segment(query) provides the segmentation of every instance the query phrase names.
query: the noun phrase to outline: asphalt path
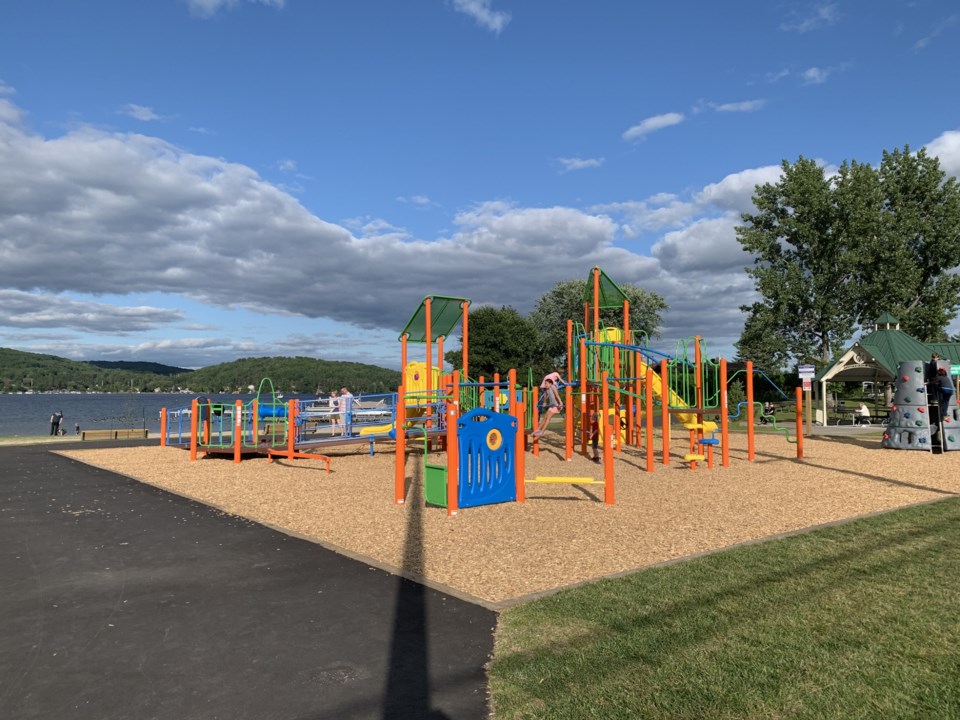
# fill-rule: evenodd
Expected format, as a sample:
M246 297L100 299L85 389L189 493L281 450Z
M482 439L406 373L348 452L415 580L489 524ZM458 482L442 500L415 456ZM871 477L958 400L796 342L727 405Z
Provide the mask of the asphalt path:
M391 718L480 719L488 715L485 665L492 651L496 613L296 538L144 484L54 454L48 445L0 447L0 719L25 719L282 719L286 720ZM420 537L417 512L410 512L409 552Z

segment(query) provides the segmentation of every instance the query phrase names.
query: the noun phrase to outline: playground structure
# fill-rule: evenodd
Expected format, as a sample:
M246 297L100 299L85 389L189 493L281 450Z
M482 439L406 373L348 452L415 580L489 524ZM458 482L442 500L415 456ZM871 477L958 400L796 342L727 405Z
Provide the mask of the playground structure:
M570 461L577 443L581 454L587 454L591 417L598 417L603 451L603 481L574 477L524 478L524 453L528 445L538 455L540 438L529 433L538 423L539 387L518 387L515 368L508 371L506 384L496 375L493 382L468 378L466 302L463 298L463 373L442 374L442 341L461 319L442 304L440 324L433 317L436 298L425 298L400 337L405 368L409 341L426 345L425 375L428 383L415 392L417 407L431 408L419 418L408 413L404 432L396 431L395 501L402 505L406 499L405 443L417 421L424 448L423 478L426 502L446 507L449 515L456 515L459 509L498 502L525 501L525 485L538 482L604 485L604 503L614 503L614 454L627 446L644 447L647 472L655 468L655 425L661 428L661 463L669 465L672 427L676 420L687 434L689 449L682 457L692 471L700 461L713 468L715 450L719 450L723 468L729 466L729 413L727 405L727 361L706 360L701 337L680 343L676 357L650 349L645 338L635 338L629 326L629 299L600 268L594 267L584 300L584 323L567 322L567 365L564 386L564 431L565 459ZM734 419L746 410L749 461L754 460L754 418L761 405L753 400L753 367L748 361L745 373L747 400L738 407ZM797 458L803 457L801 390L796 391L796 439L789 438L789 429L777 426L775 416L764 416L797 447ZM601 310L622 310L623 326L603 327L600 323ZM432 436L446 453L446 464L427 461ZM401 386L398 406L411 406L409 390Z
M567 320L567 364L563 386L565 460L571 460L576 446L586 456L594 417L599 428L598 446L603 448L603 479L556 476L525 479L524 457L529 448L538 456L541 439L529 432L539 423L539 388L529 376L526 387L519 384L515 367L490 379L469 377L469 299L434 295L425 297L400 334L402 378L398 392L359 399L336 411L318 402L281 401L269 380L262 381L254 400L219 403L197 399L187 408L161 415L161 445L189 446L192 461L202 452L206 455L231 455L237 464L247 455L322 460L330 473L330 457L320 452L327 446L369 442L371 456L376 442L395 443L395 503L405 504L407 447L422 442L425 502L446 508L449 516L464 508L511 501L525 502L525 484L540 483L602 484L605 504L614 504L614 455L629 447L643 448L648 473L656 468L656 429L659 425L661 463L669 465L675 423L688 446L681 459L693 471L701 461L712 469L718 451L721 467L729 467L729 422L745 410L749 461L754 460L754 418L761 405L753 400L753 364L745 364L746 399L731 416L727 403L727 361L707 359L702 337L679 342L674 357L652 349L644 334L632 331L628 296L598 267L593 267L584 296L583 321ZM459 326L461 330L461 369L443 372L443 341ZM774 427L797 446L797 458L803 457L802 412L798 387L795 439L769 415ZM608 316L622 312L620 325L601 326L601 312ZM408 359L410 344L424 345L424 360ZM429 461L432 448L446 455L442 461ZM339 421L343 433L335 433Z
M888 449L934 451L943 452L960 450L960 412L955 394L941 395L936 384L937 371L942 369L950 378L950 362L943 360L925 362L917 360L899 363L893 404L882 441L881 446Z

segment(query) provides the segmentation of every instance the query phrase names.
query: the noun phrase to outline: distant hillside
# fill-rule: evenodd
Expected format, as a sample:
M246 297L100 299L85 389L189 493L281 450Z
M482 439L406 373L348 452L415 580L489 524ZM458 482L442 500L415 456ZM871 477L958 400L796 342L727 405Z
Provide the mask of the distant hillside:
M149 362L107 361L97 360L99 361L86 361L91 365L101 368L107 369L124 370L137 373L149 373L164 376L170 376L190 373L193 370Z
M37 392L56 391L93 391L110 392L151 390L162 384L170 386L170 380L162 375L98 367L86 362L79 362L51 355L25 352L0 347L0 392L10 392L33 391Z
M197 392L247 392L252 385L255 391L263 378L269 378L277 391L287 393L313 393L319 390L325 393L334 388L348 387L353 393L382 393L395 391L401 380L401 372L367 364L326 360L304 357L262 357L258 358L246 358L196 370L186 376L177 376L171 378Z
M0 348L0 392L46 391L153 392L172 392L187 389L199 393L245 393L257 389L263 378L270 378L277 391L287 393L311 393L347 387L354 393L378 393L395 391L400 382L400 372L366 364L323 360L304 357L276 357L246 358L193 371L150 362L79 362L55 356Z

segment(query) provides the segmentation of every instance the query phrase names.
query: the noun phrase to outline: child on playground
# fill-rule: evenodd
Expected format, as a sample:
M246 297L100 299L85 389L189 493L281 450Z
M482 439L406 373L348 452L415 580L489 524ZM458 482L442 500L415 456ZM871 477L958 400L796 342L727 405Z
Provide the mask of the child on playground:
M560 412L561 404L560 397L551 374L545 377L542 382L543 392L541 396L541 401L545 409L542 415L539 426L531 435L534 437L540 437L546 430L552 417Z

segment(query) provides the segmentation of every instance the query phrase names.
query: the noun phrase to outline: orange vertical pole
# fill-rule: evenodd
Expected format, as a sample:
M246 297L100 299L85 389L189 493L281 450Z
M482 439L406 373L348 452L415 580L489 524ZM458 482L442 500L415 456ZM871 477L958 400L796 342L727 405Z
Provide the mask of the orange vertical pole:
M613 409L615 421L614 423L615 431L614 443L617 450L622 450L621 443L621 433L620 418L622 398L620 382L621 374L621 366L620 347L614 347L614 386L615 390L614 397Z
M720 401L719 401L721 417L721 467L729 467L729 416L727 390L727 384L728 368L726 359L720 359Z
M404 504L405 500L405 395L405 386L401 384L398 389L397 396L394 430L395 434L395 503L399 505Z
M438 336L437 343L437 359L438 375L443 376L444 360L443 350L444 344L444 336ZM442 382L441 385L442 388Z
M653 369L647 366L645 382L645 413L646 435L646 459L647 463L646 468L647 472L653 472L655 463L653 443L654 428L653 417Z
M191 404L191 432L190 455L190 460L194 462L197 458L198 440L199 425L198 421L199 405L198 400L194 398Z
M587 451L587 437L588 429L587 400L588 384L587 373L586 342L584 337L581 337L579 347L579 376L581 431L581 453L585 455Z
M462 371L464 382L469 382L468 365L468 328L469 302L464 301L461 305L463 311L462 326Z
M566 323L567 337L567 341L566 346L567 350L566 369L566 376L565 380L567 383L572 382L573 376L574 378L572 365L573 361L573 323L572 319L567 319Z
M498 371L494 373L493 381L494 385L493 392L494 407L493 408L494 412L499 413L500 411L500 375Z
M425 334L427 370L425 383L426 401L429 405L432 399L433 362L432 347L432 302L430 296L425 299ZM429 428L430 424L428 419L427 425Z
M614 504L614 484L612 436L613 429L609 419L609 387L608 372L603 372L602 379L604 450L604 504Z
M404 333L401 337L401 372L405 371L407 364L407 351L408 353L407 343L408 333Z
M293 458L295 451L295 443L296 411L295 400L289 400L287 408L287 445L288 457Z
M242 400L237 399L235 403L234 424L233 432L234 452L234 462L238 464L241 462L242 436Z
M516 417L518 425L515 437L515 448L516 496L517 502L521 503L525 502L525 446L524 421L526 410L525 404L522 401L515 404L516 408Z
M668 362L663 358L660 363L661 405L662 456L662 465L669 465L670 441L670 428L671 422L669 410L669 404L670 390L668 372Z
M755 455L755 451L754 442L755 438L754 421L754 411L753 364L749 359L746 363L746 386L747 418L748 460L753 462Z
M803 419L802 404L803 392L802 387L796 387L796 423L797 445L797 459L803 459Z
M626 400L626 418L627 416L625 441L628 446L632 444L634 428L634 394L632 391L636 389L631 387L634 381L628 381L627 386L628 394ZM622 344L627 345L633 345L629 338L630 326L629 317L630 305L628 300L624 299L623 304L623 331ZM624 356L623 360L626 367L625 377L635 377L635 373L631 372L632 366L632 358L633 352L629 352Z
M448 465L447 470L447 517L455 516L458 512L459 462L459 451L457 435L459 414L458 409L459 385L459 374L455 370L454 377L453 398L446 401L446 437Z
M162 408L160 412L160 446L164 448L167 444L167 408Z

